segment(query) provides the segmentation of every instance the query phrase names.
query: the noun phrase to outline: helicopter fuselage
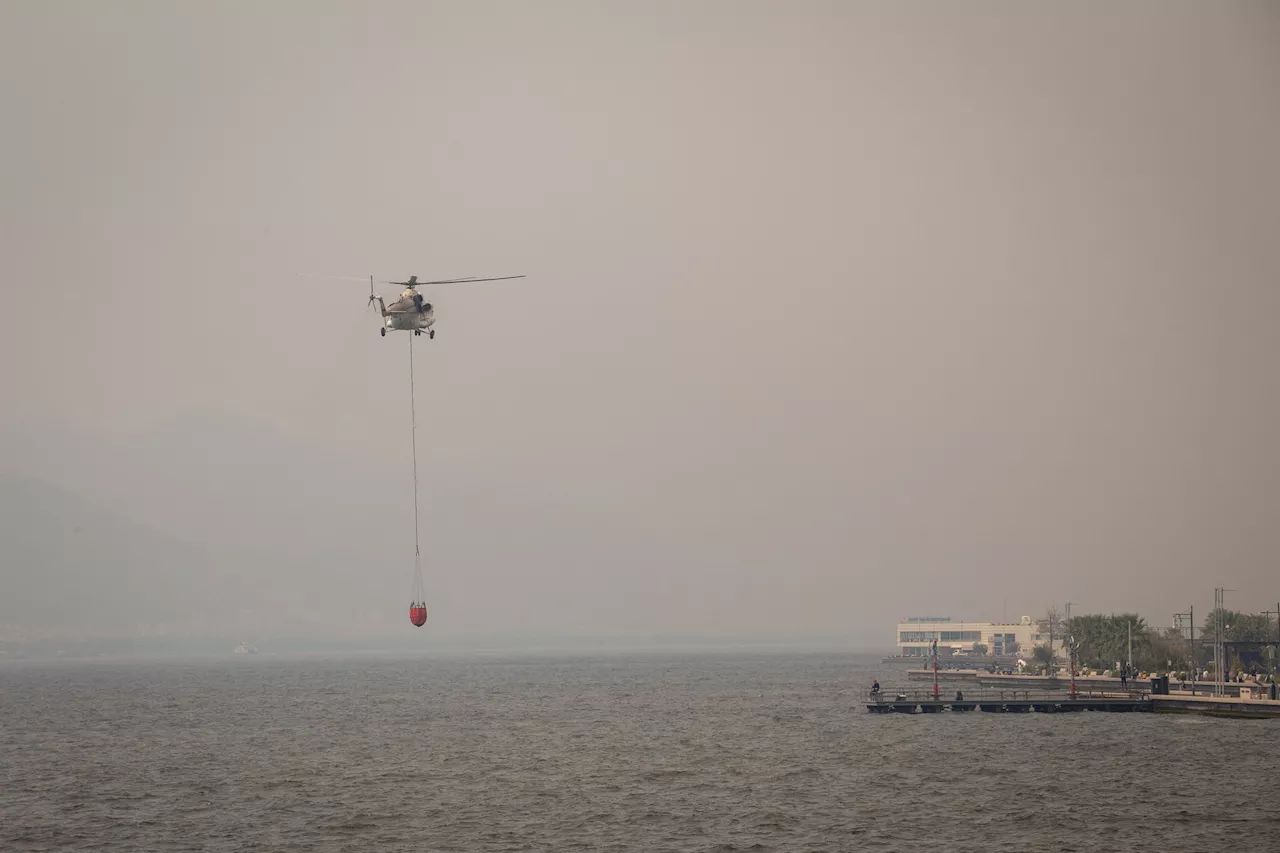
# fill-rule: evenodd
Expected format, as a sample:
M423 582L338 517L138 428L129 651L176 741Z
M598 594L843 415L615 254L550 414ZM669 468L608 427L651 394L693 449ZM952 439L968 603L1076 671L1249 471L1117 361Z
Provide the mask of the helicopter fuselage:
M408 331L429 329L435 321L434 312L431 308L423 312L389 312L384 319L385 327L389 330L403 330Z
M410 289L403 292L399 298L389 306L384 304L381 298L377 298L384 320L381 333L384 337L388 331L411 331L418 335L428 331L435 321L433 306L422 298L416 291ZM434 337L433 330L429 336Z

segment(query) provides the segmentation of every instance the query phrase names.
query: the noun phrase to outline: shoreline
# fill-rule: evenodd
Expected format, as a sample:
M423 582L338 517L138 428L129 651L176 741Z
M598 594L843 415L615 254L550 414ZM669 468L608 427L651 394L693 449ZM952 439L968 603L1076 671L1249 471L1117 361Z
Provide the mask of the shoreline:
M1062 675L994 674L981 670L940 670L936 673L940 683L944 681L974 683L985 686L1013 686L1055 688L1064 688L1070 685L1071 677ZM1221 683L1209 681L1187 682L1185 689L1181 681L1169 680L1169 695L1182 696L1211 696L1213 691L1220 686L1226 696L1239 696L1242 689L1269 691L1271 684L1251 681ZM1074 680L1077 687L1105 687L1120 686L1121 678L1114 676L1089 675L1083 676L1077 675ZM933 681L933 669L908 669L907 678L913 681ZM1145 679L1129 679L1130 689L1151 689L1151 678Z

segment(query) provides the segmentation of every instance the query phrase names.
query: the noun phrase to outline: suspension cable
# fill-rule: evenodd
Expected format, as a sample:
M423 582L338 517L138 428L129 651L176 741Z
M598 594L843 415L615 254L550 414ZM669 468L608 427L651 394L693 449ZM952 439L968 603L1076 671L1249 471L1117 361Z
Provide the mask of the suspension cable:
M413 342L414 333L407 336L409 340L409 354L411 402L411 439L413 470L415 555L414 593L418 600L423 600L419 527L419 495L418 470L416 448L416 407L414 369Z

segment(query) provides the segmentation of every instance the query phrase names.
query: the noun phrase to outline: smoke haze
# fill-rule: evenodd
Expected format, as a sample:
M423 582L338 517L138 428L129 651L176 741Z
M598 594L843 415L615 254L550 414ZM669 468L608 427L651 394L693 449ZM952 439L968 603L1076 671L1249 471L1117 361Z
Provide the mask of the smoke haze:
M526 274L528 279L431 289L439 335L415 340L428 621L420 642L460 636L839 636L888 647L896 620L913 612L1009 620L1071 600L1076 613L1137 611L1158 625L1189 605L1208 612L1217 585L1237 610L1273 607L1280 547L1280 336L1280 7L1262 2L1073 5L706 2L556 3L6 3L0 11L2 386L4 534L0 625L124 633L165 621L214 634L406 635L413 552L407 336L380 338L361 283L298 277L299 272L401 279ZM67 600L90 594L102 611L82 621Z

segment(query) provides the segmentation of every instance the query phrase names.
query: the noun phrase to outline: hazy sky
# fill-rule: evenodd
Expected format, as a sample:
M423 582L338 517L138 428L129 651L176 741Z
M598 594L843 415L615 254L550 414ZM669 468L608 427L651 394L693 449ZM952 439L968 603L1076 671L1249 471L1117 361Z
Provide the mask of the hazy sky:
M366 577L361 606L388 609L389 630L406 631L412 548L405 335L380 338L361 283L297 278L298 271L383 278L529 274L526 280L436 289L437 339L417 342L430 629L453 633L840 632L889 643L894 620L911 613L1011 619L1071 599L1079 612L1137 610L1158 622L1228 585L1238 606L1271 607L1280 592L1280 96L1280 7L1272 3L466 2L450 3L4 3L0 8L0 267L4 462L196 541L315 548L327 571ZM318 603L342 600L319 574L283 565L274 570Z

